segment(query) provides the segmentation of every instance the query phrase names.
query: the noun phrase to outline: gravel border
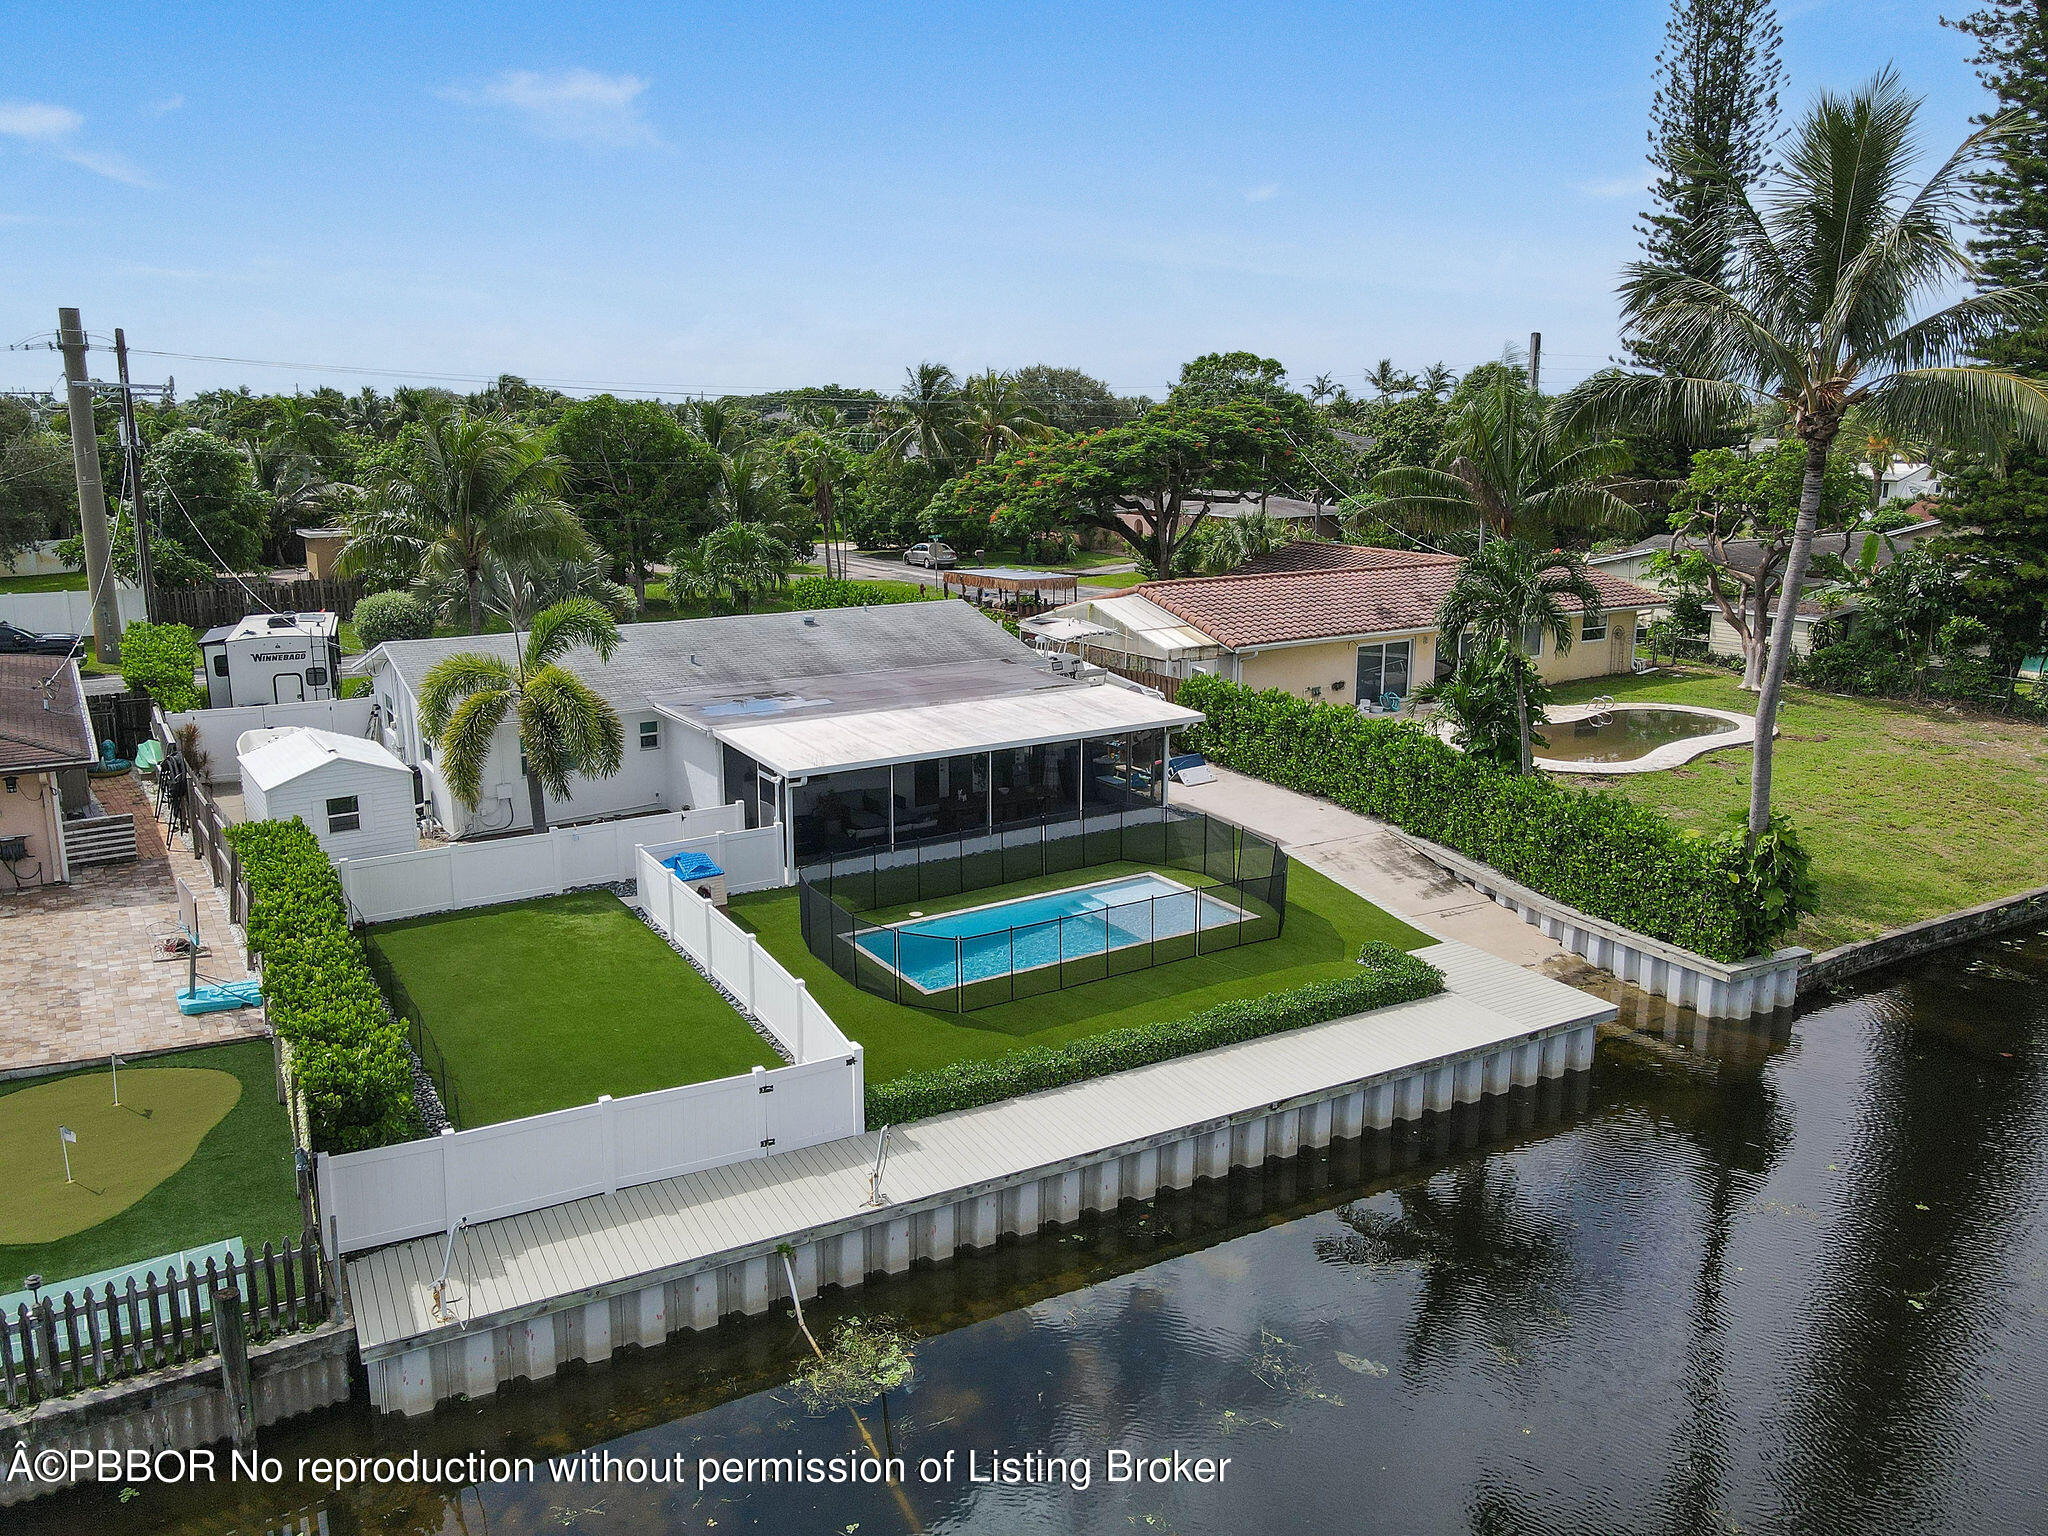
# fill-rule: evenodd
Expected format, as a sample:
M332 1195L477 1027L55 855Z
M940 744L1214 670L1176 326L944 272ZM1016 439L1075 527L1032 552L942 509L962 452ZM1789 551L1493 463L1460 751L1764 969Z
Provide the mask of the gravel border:
M786 1064L796 1064L791 1052L734 993L715 978L701 963L670 936L662 932L643 908L622 894L621 898L642 922L690 965L713 989L719 993L749 1026L775 1053ZM637 881L628 883L637 898Z

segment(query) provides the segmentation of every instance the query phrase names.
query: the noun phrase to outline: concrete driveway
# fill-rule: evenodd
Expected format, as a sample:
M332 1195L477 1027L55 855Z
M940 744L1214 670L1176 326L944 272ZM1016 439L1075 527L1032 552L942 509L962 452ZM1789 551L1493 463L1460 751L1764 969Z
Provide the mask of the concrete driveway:
M1171 787L1171 803L1216 815L1275 840L1293 857L1311 866L1366 899L1436 937L1457 940L1520 965L1560 975L1581 975L1585 964L1511 912L1456 881L1408 847L1386 825L1315 798L1218 767L1215 784Z

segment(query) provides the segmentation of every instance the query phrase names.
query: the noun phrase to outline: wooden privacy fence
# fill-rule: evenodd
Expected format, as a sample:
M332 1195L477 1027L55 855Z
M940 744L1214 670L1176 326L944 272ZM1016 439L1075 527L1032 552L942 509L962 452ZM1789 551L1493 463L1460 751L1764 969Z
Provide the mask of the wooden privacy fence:
M154 703L145 693L129 692L109 695L88 695L86 702L93 726L96 743L111 739L115 742L117 755L132 760L137 744L152 737Z
M203 1270L189 1262L182 1277L171 1266L139 1283L131 1276L120 1290L110 1283L100 1292L66 1293L19 1306L14 1317L0 1317L0 1371L8 1407L90 1388L115 1379L219 1353L220 1343L211 1301L217 1291L230 1290L239 1297L251 1338L268 1338L307 1329L325 1320L332 1309L331 1274L310 1234L280 1251L267 1241L259 1254L208 1260Z
M348 620L366 591L361 580L305 579L286 583L254 576L245 583L225 579L187 587L160 588L154 597L158 622L184 624L198 630L236 623L249 614L266 611L287 612L331 611Z

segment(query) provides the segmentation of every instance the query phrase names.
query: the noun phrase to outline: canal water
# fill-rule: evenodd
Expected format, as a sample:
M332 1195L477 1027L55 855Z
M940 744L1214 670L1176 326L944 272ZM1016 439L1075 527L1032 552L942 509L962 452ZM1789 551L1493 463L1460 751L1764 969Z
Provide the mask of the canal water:
M0 1514L12 1532L536 1533L1021 1531L1136 1532L1986 1532L2048 1530L2048 939L2023 935L1945 954L1757 1026L1711 1026L1634 993L1589 1074L1052 1235L811 1305L813 1328L883 1307L919 1336L916 1380L859 1412L805 1413L785 1383L805 1349L787 1311L411 1422L342 1410L268 1433L263 1448L290 1468L302 1454L533 1456L534 1480L321 1488L305 1483L91 1491ZM901 1486L698 1486L696 1459L865 1455L902 1456ZM683 1483L588 1482L548 1475L545 1458L588 1450L688 1466ZM1220 1482L1106 1483L1110 1451L1230 1459ZM968 1455L1026 1473L1067 1471L1066 1481L973 1482Z

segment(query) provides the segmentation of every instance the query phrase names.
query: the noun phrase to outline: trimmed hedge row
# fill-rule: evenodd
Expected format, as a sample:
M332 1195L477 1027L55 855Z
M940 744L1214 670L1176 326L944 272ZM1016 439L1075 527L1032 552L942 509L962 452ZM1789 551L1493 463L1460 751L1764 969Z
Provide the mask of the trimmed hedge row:
M250 889L249 943L263 958L263 995L271 1024L291 1044L297 1081L304 1092L315 1149L337 1153L404 1141L416 1132L410 1065L402 1034L374 981L361 943L350 927L346 901L332 865L303 820L246 822L227 829Z
M871 1126L902 1123L1101 1076L1432 995L1442 990L1443 975L1430 964L1387 944L1373 941L1360 949L1360 974L1212 1006L1184 1018L1126 1027L1059 1045L1021 1050L1000 1057L959 1061L942 1068L908 1074L866 1089L866 1122Z
M1609 794L1567 787L1542 772L1524 776L1458 751L1412 724L1371 719L1350 706L1313 703L1277 690L1258 691L1200 674L1185 683L1177 701L1208 716L1198 733L1201 750L1224 766L1332 801L1478 860L1512 879L1589 914L1727 963L1769 953L1813 902L1804 856L1790 827L1780 823L1754 858L1740 830L1715 838L1677 827L1657 811Z
M817 610L850 607L899 604L920 600L914 592L905 592L879 582L859 581L813 575L800 578L791 583L789 593L791 607L796 610Z

